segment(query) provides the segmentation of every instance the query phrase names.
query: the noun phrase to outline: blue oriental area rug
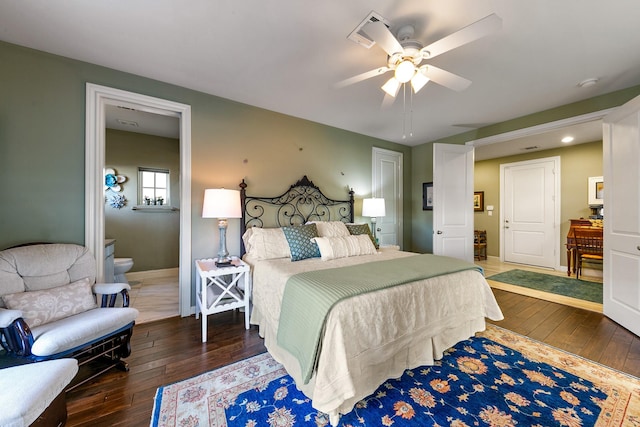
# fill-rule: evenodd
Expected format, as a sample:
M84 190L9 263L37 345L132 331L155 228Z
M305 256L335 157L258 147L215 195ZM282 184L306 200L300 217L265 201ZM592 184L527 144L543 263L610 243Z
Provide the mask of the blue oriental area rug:
M491 326L486 331L449 349L442 360L435 365L408 370L399 379L389 379L370 396L360 401L350 413L342 416L339 425L344 427L401 426L556 426L640 425L640 380L502 329ZM178 383L158 388L151 426L226 426L249 427L324 426L329 424L328 416L314 409L309 399L299 391L281 366L266 353Z

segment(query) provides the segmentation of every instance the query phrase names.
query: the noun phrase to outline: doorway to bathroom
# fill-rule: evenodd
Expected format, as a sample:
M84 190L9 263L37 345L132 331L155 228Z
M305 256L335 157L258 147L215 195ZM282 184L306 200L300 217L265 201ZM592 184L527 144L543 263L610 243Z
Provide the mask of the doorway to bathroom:
M178 224L177 233L179 242L178 249L178 307L180 315L187 316L191 314L191 235L191 191L190 187L191 153L191 119L190 106L170 101L87 83L86 123L86 177L85 243L96 256L98 278L105 278L105 209L113 209L109 200L105 198L105 170L108 166L106 159L106 132L107 109L112 107L147 113L154 115L177 118L179 130L179 170L176 184L179 200L179 206L160 206L168 212L157 211L152 214L172 216ZM141 204L136 192L128 209L136 208ZM149 245L147 249L153 253L153 245ZM126 179L122 182L126 189ZM114 170L115 176L120 171Z
M138 323L179 315L179 246L180 234L179 211L180 200L179 183L180 176L179 125L178 117L161 115L108 104L106 108L105 157L106 171L113 174L115 186L105 189L105 238L114 242L114 270L116 282L128 282L131 286L131 306L139 310Z

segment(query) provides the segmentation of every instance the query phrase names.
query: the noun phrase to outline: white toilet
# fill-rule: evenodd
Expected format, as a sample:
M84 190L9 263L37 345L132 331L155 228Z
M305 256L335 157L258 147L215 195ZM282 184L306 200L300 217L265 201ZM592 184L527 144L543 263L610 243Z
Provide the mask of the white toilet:
M128 283L125 273L129 271L133 267L134 263L132 258L114 258L114 279L115 283Z

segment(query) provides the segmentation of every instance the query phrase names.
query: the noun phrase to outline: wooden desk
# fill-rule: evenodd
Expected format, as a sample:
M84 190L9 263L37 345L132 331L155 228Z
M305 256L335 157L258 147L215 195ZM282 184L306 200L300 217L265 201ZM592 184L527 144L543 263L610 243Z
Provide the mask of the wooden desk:
M571 225L567 237L566 245L567 251L567 275L571 276L572 272L575 273L577 265L575 248L574 233L575 228L586 228L600 230L602 236L603 229L602 220L593 220L581 218L579 219L570 219Z

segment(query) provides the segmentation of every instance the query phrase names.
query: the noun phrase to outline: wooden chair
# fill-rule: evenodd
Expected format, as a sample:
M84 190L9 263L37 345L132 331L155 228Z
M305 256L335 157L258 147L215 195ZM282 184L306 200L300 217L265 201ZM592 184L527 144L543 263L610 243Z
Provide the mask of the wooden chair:
M603 263L603 236L601 230L597 230L585 228L576 228L574 231L577 268L576 271L576 278L578 279L582 270L582 265L584 261L589 262Z
M486 230L474 230L474 256L475 260L487 260L487 243Z

